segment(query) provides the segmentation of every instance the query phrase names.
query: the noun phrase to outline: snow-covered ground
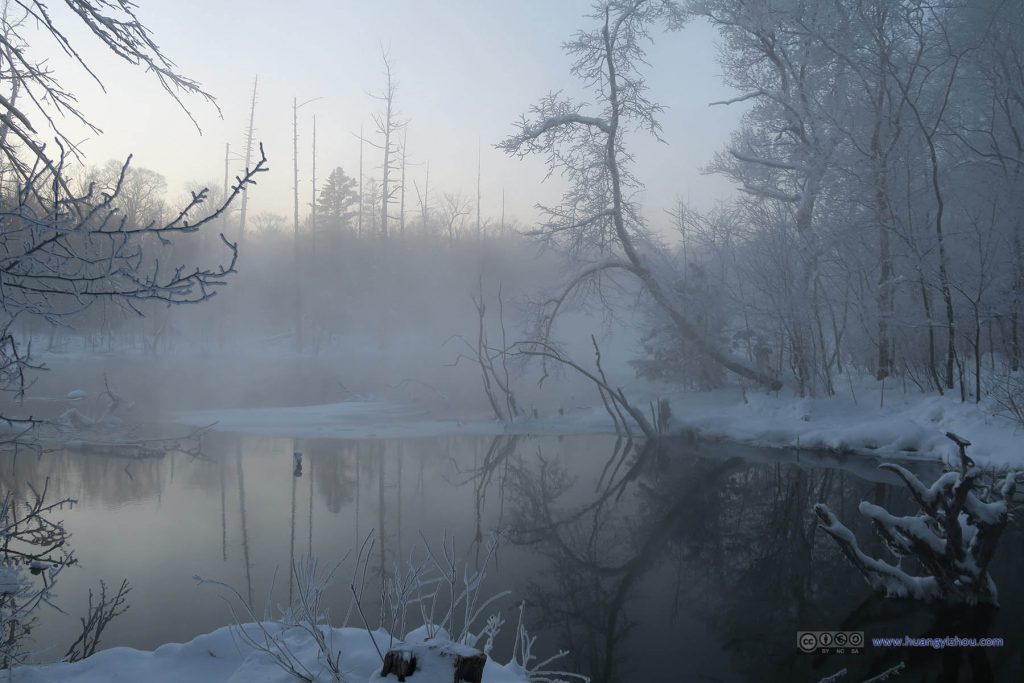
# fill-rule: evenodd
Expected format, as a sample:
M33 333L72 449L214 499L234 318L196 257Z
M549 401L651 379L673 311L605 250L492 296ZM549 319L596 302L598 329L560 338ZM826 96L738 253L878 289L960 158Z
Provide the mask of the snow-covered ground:
M704 438L729 440L752 445L871 454L880 457L947 459L955 456L956 446L944 435L950 430L973 442L969 452L976 461L999 466L1024 464L1024 428L1001 414L989 403L961 403L957 397L898 393L886 394L883 407L877 390L872 393L860 391L856 401L850 394L826 398L800 398L748 393L745 400L738 392L725 392L677 394L671 397L675 427Z
M705 439L724 440L756 446L861 453L884 457L942 459L955 455L955 447L944 435L953 430L973 443L969 453L978 461L996 465L1018 465L1024 462L1024 428L998 412L991 403L961 403L957 397L890 392L885 395L883 406L879 389L863 383L855 392L828 398L806 398L727 389L709 392L658 392L654 386L635 391L635 403L643 407L655 396L668 397L672 407L672 430ZM208 410L179 413L175 418L191 426L215 425L218 430L300 438L397 438L460 434L577 434L614 433L613 423L601 405L519 420L511 426L488 420L464 421L440 418L412 405L373 401L356 401L323 405L295 407Z
M241 642L234 627L223 627L183 644L165 644L152 651L143 651L122 647L103 650L80 662L21 667L11 670L12 680L21 683L113 683L119 681L137 683L294 683L295 679L273 661L269 655L256 651ZM361 629L344 628L332 630L327 639L341 655L341 667L346 683L393 680L380 678L381 662L368 632ZM330 675L318 662L319 649L311 638L298 628L284 638L291 652L308 671L316 675L315 681L331 681ZM516 664L502 665L489 658L484 668L483 683L526 683L527 679ZM416 683L451 683L452 671L439 666L429 667L417 672ZM377 631L374 635L378 643L388 644L387 632ZM245 625L246 629L258 640L260 636L254 625Z

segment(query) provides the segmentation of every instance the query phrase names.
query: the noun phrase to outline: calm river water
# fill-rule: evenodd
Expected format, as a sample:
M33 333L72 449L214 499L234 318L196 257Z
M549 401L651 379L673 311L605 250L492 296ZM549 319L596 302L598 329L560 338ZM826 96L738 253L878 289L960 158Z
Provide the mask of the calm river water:
M812 520L811 504L823 500L876 552L882 552L855 508L862 498L910 513L903 490L867 463L802 454L683 442L644 450L608 437L453 437L395 440L297 440L214 434L205 437L202 458L181 453L144 461L70 452L19 457L1 468L0 485L17 490L49 480L49 498L74 497L78 504L60 511L79 562L61 573L56 604L68 614L46 610L33 634L40 659L59 657L74 638L90 586L131 581L130 610L108 626L102 644L152 648L163 642L186 640L232 621L222 590L195 584L194 575L228 582L262 609L288 601L290 561L310 554L336 561L369 536L374 542L368 573L378 577L421 550L424 538L438 551L444 535L469 565L485 561L487 538L500 529L504 538L487 568L486 594L508 589L513 594L493 604L506 617L505 638L494 651L498 659L507 659L520 601L541 655L563 647L571 651L559 667L587 673L596 681L816 681L845 667L851 672L843 681L858 681L903 661L909 670L900 680L1023 681L1024 537L1018 525L1006 532L993 569L1003 604L997 613L954 614L871 597L864 583ZM870 646L871 637L967 634L1003 636L1006 646L981 650L885 650ZM869 642L860 655L806 655L796 649L797 630L843 629L864 631ZM345 616L352 562L342 567L332 597L334 623ZM304 453L302 473L294 472L292 451ZM374 599L369 619L379 619Z

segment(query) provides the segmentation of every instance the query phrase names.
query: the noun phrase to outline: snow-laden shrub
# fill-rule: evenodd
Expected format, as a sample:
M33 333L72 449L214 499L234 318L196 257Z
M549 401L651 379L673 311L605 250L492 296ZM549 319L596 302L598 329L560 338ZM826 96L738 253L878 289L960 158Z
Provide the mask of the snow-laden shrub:
M293 566L295 581L294 600L274 618L268 608L261 617L239 591L225 583L195 577L199 584L209 584L225 589L235 623L234 634L248 647L266 657L295 680L311 683L324 680L340 683L345 680L346 658L352 656L339 643L351 617L364 629L384 669L392 665L394 652L407 659L410 653L422 652L424 643L462 654L475 651L493 659L495 642L505 623L500 611L488 614L488 608L509 595L507 590L486 597L482 592L487 568L499 546L496 535L488 542L485 556L476 569L457 559L453 540L445 534L437 551L423 538L421 557L411 557L405 567L397 566L382 575L378 604L370 606L364 597L370 559L375 543L372 530L358 550L349 584L351 599L340 630L332 627L324 597L349 555L330 568L309 557ZM520 604L510 661L499 667L525 683L564 683L590 680L584 675L548 669L550 663L569 654L564 649L542 661L533 653L536 637L529 634L523 621L524 604Z
M899 465L888 463L879 467L894 473L902 480L921 511L914 515L896 517L880 506L862 500L859 506L860 513L870 519L875 529L897 560L894 564L871 557L862 551L853 532L839 521L826 505L819 503L813 507L821 528L835 540L844 554L862 574L873 589L889 597L906 598L955 604L998 604L997 587L987 570L1010 515L1010 506L1016 483L1016 473L1009 472L1003 480L989 487L979 484L981 471L966 454L967 441L952 433L946 433L959 447L960 469L942 474L931 486L925 486L917 476ZM925 571L923 575L910 575L901 565L902 558L914 557Z

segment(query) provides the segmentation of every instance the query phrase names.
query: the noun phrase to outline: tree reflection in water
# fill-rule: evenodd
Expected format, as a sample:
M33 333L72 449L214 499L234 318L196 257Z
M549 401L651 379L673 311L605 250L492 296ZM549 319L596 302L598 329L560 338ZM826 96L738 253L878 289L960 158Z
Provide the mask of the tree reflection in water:
M601 682L666 679L816 681L845 667L852 682L877 674L903 660L911 680L1006 680L1020 673L1020 644L1006 634L1019 632L1022 596L1009 577L1021 575L1021 536L1019 525L1011 529L992 571L1005 585L1002 612L942 609L873 597L861 578L817 529L811 506L823 500L846 519L858 519L857 536L868 539L870 531L855 513L859 500L870 499L900 513L901 492L883 474L865 470L874 482L829 458L780 453L776 462L753 463L738 457L708 457L686 441L618 442L595 482L582 480L562 457L520 451L514 439L498 437L467 481L473 482L477 521L490 488L511 501L511 539L544 558L545 568L526 582L526 595L536 623L544 624L552 642L572 650L572 666ZM1003 649L889 650L870 647L870 637L1003 635L1008 643ZM869 641L863 655L805 655L795 647L797 630L864 630ZM692 652L699 642L712 643L709 651Z
M902 515L912 511L902 486L864 460L681 441L642 443L604 437L445 437L403 440L271 439L212 433L204 442L209 461L178 456L172 483L169 460L138 461L57 453L19 459L0 469L0 481L13 486L50 477L54 495L73 497L84 503L68 514L69 527L85 545L83 566L62 578L64 594L84 600L88 585L116 570L132 580L134 609L113 625L104 644L152 648L161 642L184 640L222 625L230 615L195 589L190 576L200 572L228 580L259 607L278 573L283 580L294 556L310 552L328 560L337 558L373 530L375 543L369 571L374 582L406 560L424 535L434 543L446 532L458 539L458 557L480 567L486 537L500 527L508 537L487 577L486 595L509 589L517 597L494 605L510 621L521 597L528 601L527 625L543 647L571 649L573 659L555 663L560 668L588 672L598 681L665 680L816 681L846 666L852 683L904 660L913 680L1020 680L1024 592L1016 583L1024 573L1024 538L1018 524L1007 530L992 568L1003 606L996 614L946 612L876 598L830 540L816 530L811 505L825 501L867 543L864 551L884 555L856 506L864 498ZM796 648L796 630L863 629L867 637L990 634L1006 637L1005 648L973 651L885 650L876 647L857 657L803 655ZM40 636L64 642L71 627L54 617L40 624ZM292 452L304 452L303 477L293 477ZM341 586L333 610L346 603L347 586ZM117 524L117 544L109 544L111 524ZM277 600L288 599L281 580Z

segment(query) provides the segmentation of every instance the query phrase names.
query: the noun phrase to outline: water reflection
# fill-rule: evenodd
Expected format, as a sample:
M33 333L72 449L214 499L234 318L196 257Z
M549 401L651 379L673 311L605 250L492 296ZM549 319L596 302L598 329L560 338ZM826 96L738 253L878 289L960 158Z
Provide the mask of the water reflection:
M573 652L565 668L586 671L597 681L708 680L814 681L845 667L852 682L904 660L916 680L1019 680L1024 592L1014 584L1024 569L1024 545L1019 525L1008 530L991 571L1002 590L998 614L950 614L875 598L831 542L816 530L810 505L823 500L863 539L872 538L855 507L865 497L898 513L911 511L902 492L866 462L682 442L646 445L605 437L450 437L429 439L352 441L271 439L214 434L205 439L203 459L181 454L144 462L60 452L18 459L0 473L5 487L50 478L56 495L76 497L81 504L64 515L81 566L61 577L61 606L71 615L81 613L88 587L101 578L127 577L134 585L132 609L108 628L103 644L145 647L188 638L228 622L227 608L190 579L196 574L231 582L259 611L274 585L273 602L284 602L294 589L291 563L309 552L333 561L372 531L375 543L370 568L379 581L421 541L454 536L461 557L479 562L489 532L504 528L508 537L489 580L494 591L510 587L516 596L495 606L510 617L521 598L548 651L562 645ZM869 636L990 633L1006 638L1006 648L974 651L869 651L857 657L803 655L794 646L797 629L863 629ZM73 640L74 620L52 612L40 623L39 637L56 645ZM347 605L346 585L331 600ZM303 453L300 472L294 453Z
M862 680L904 661L913 680L997 680L1019 680L1021 592L1015 584L1021 564L1019 526L1006 541L993 575L1003 589L1003 609L997 614L984 610L951 611L881 600L869 595L863 581L816 526L808 511L813 502L828 501L863 539L873 536L855 508L865 497L898 513L912 511L900 487L868 481L842 468L822 467L813 457L789 464L756 465L732 456L708 457L684 443L615 447L591 496L583 494L571 462L543 455L519 460L511 470L510 487L515 507L515 538L548 558L544 578L529 582L528 592L543 622L556 627L559 641L574 651L576 668L589 672L597 682L680 675L687 680L817 680L846 667L851 680ZM864 655L815 657L797 652L794 636L799 629L863 629L868 636L1001 635L1009 645L999 650L906 651L870 649Z

